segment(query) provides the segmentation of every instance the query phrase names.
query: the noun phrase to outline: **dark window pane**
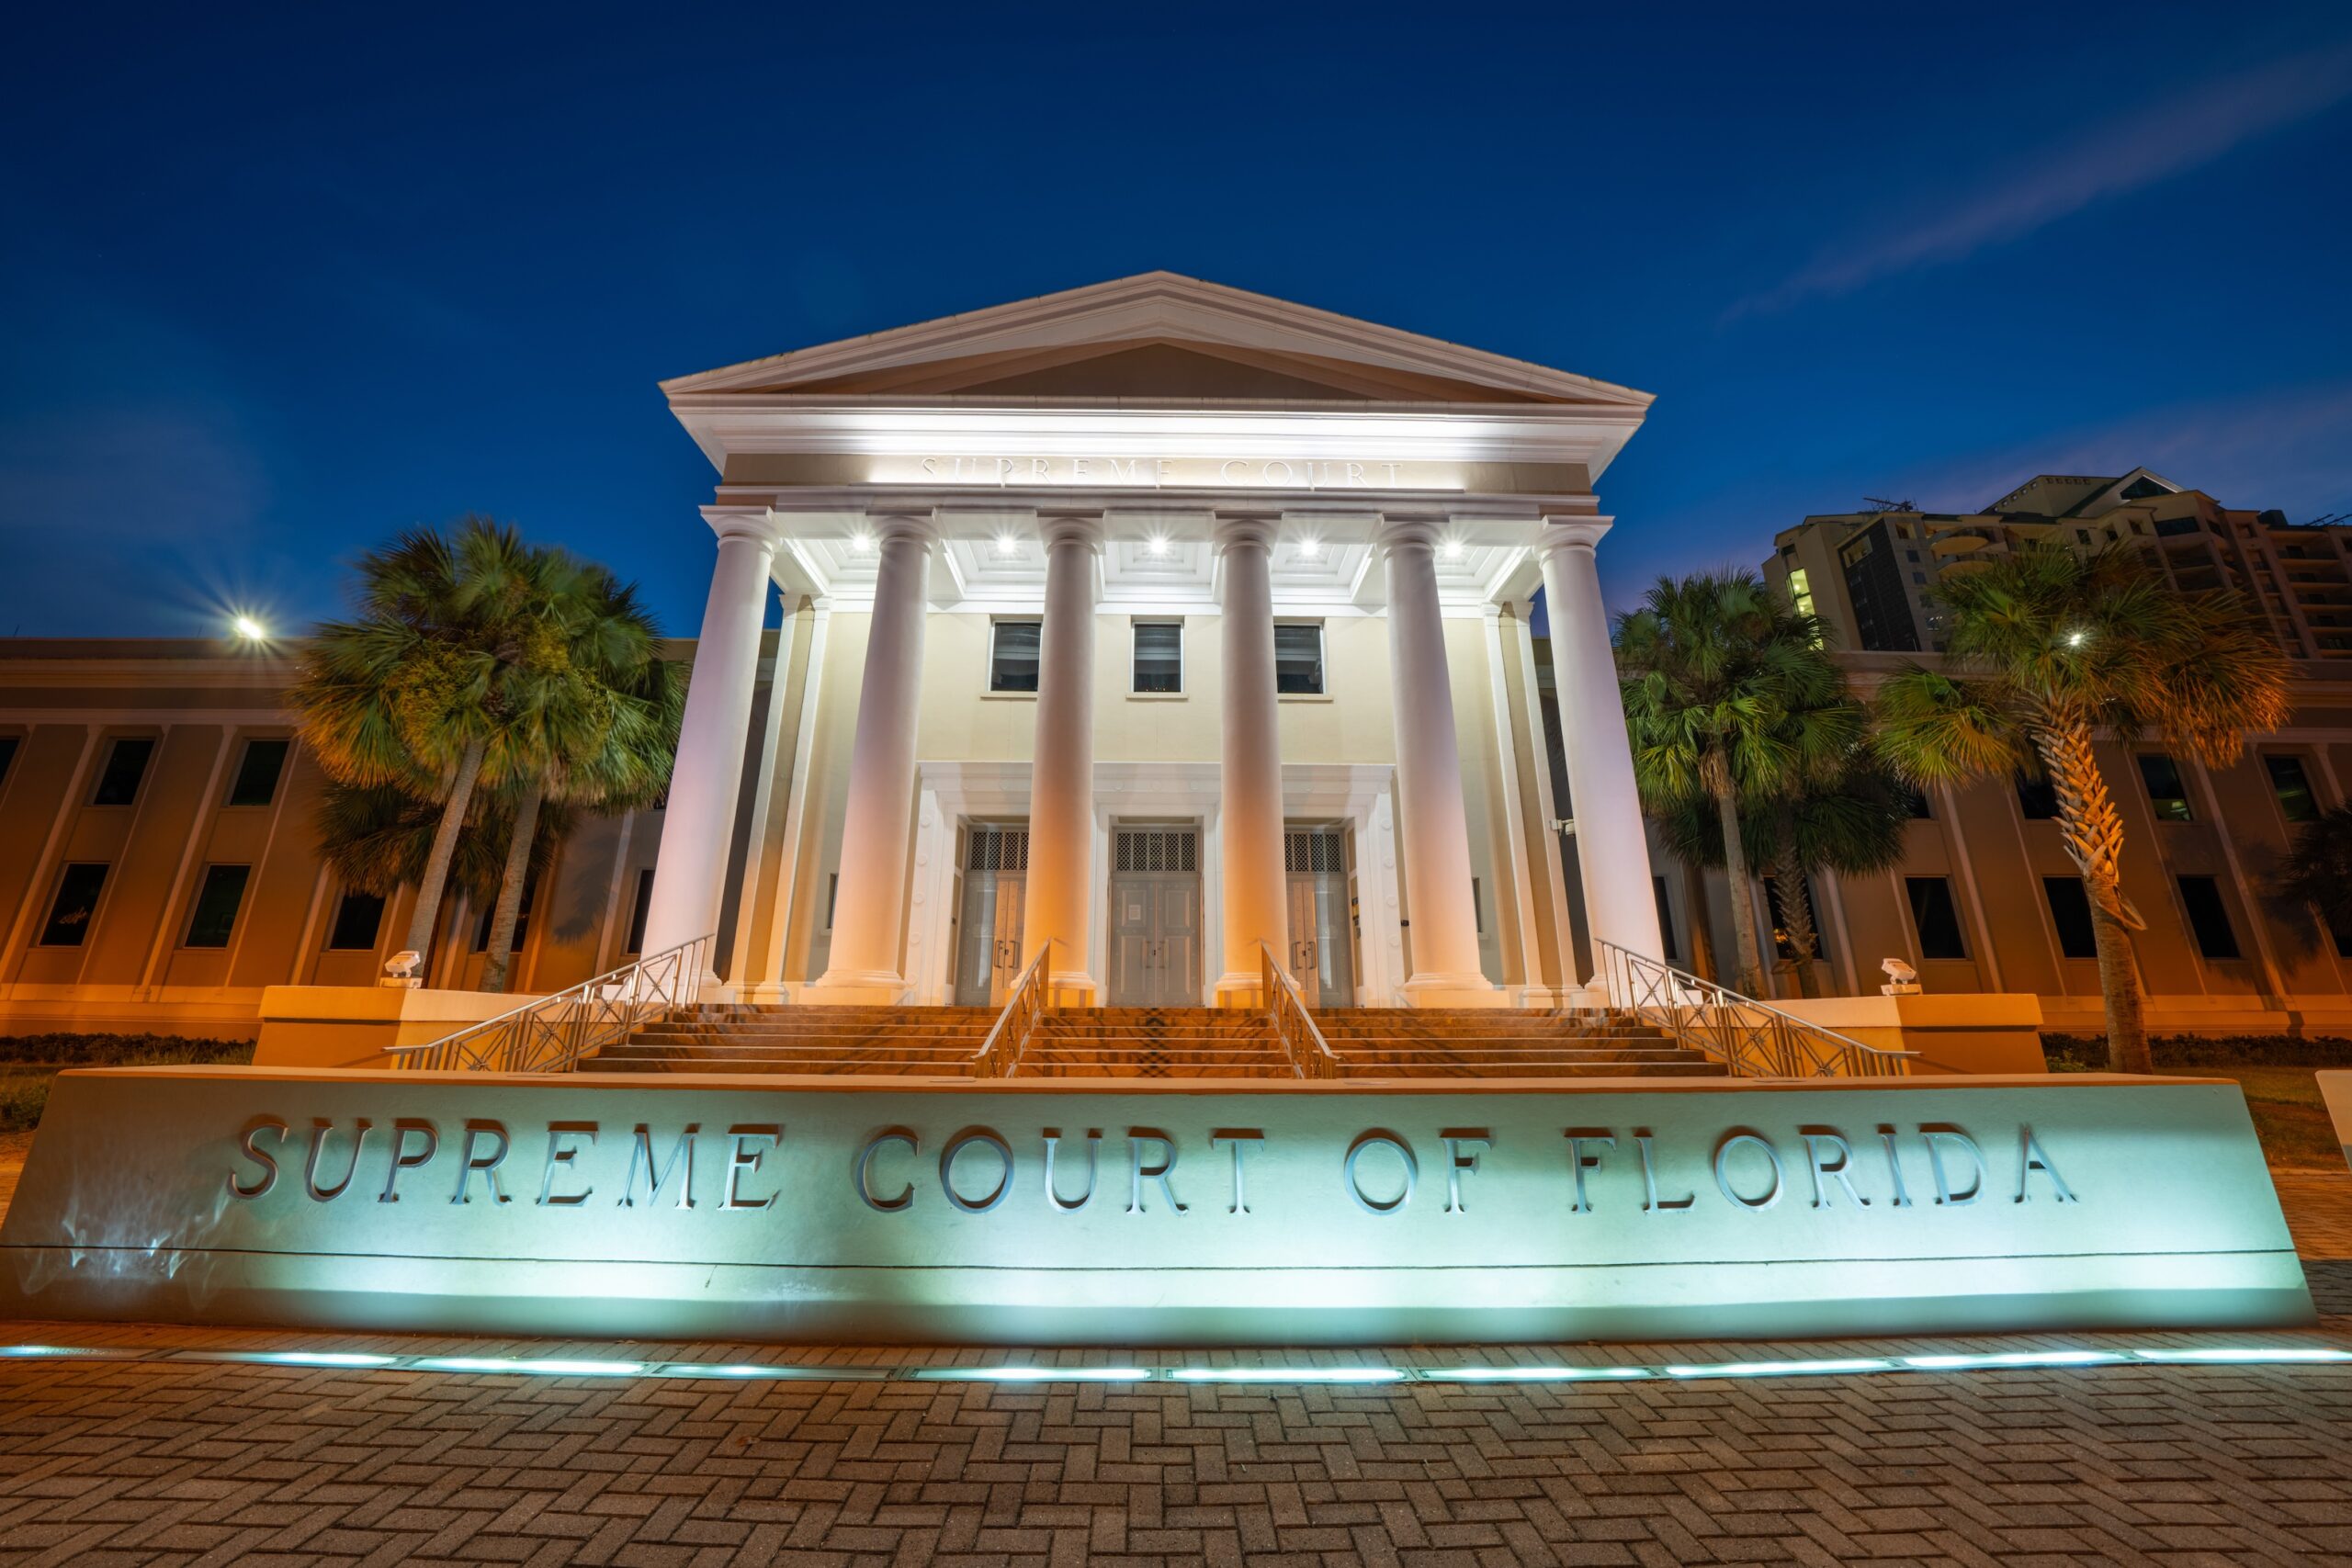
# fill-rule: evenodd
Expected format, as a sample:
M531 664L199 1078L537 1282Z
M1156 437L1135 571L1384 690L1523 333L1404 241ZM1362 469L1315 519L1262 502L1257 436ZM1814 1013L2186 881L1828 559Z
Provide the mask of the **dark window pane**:
M527 874L519 904L511 953L519 953L522 949L536 891L537 875L536 872ZM488 949L492 928L495 915L495 899L483 910L478 924L472 952L484 953Z
M651 867L640 871L624 951L630 953L641 953L648 922L655 873Z
M282 738L249 741L227 801L230 807L267 807L274 795L288 751L289 742Z
M1325 692L1322 626L1315 625L1277 625L1274 629L1277 692L1284 694L1321 694Z
M2054 788L2046 779L2032 777L2019 771L2016 777L2016 788L2022 816L2029 820L2053 820L2058 815L2057 796Z
M1666 879L1662 876L1653 876L1654 893L1661 934L1664 958L1672 963L1683 963L1678 941Z
M2097 958L2097 944L2092 912L2081 877L2043 877L2043 886L2063 955L2068 958Z
M0 735L0 784L5 784L14 757L18 748L20 738L13 735Z
M339 902L327 945L331 951L372 951L377 945L385 903L381 896L350 890L345 893Z
M993 625L989 691L1031 693L1037 692L1043 624L1033 621L1001 621Z
M40 939L40 946L81 947L87 935L97 901L109 870L106 863L83 863L67 864L61 876L52 906Z
M2192 819L2181 775L2174 760L2164 753L2146 753L2137 756L2136 761L2156 817L2161 820L2188 821Z
M145 738L125 738L113 741L91 802L96 807L128 806L135 800L141 781L153 750L154 740Z
M222 948L228 946L249 876L250 866L241 864L208 865L195 902L184 946L191 948Z
M2331 918L2325 921L2336 954L2341 958L2352 959L2352 923L2342 922Z
M2182 875L2177 879L2193 935L2202 957L2214 960L2237 959L2241 953L2215 877Z
M1932 819L1933 814L1928 797L1923 791L1906 786L1904 790L1908 815L1914 819Z
M1905 881L1923 959L1965 959L1967 954L1948 877L1906 877Z
M2321 812L2301 757L2290 755L2269 755L2263 759L2284 819L2290 823L2304 823L2317 819ZM5 765L0 763L0 773L5 773Z
M1135 643L1133 690L1136 693L1177 693L1182 691L1182 625L1177 623L1138 623L1134 626Z

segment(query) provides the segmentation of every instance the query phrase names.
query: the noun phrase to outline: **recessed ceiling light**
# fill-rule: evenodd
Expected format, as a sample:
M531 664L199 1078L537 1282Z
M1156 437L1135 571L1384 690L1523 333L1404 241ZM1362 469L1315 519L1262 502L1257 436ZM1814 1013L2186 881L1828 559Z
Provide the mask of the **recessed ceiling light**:
M1318 557L1320 552L1320 541L1311 537L1301 541L1298 553L1305 558L1311 558Z
M1170 547L1169 541L1165 536L1154 536L1147 541L1147 552L1155 557L1163 557L1167 555Z
M1444 543L1443 553L1447 558L1458 558L1464 554L1464 547L1463 541L1458 538L1451 538Z
M1018 547L1018 540L1010 535L1000 536L996 542L999 554L1009 556L1017 552Z
M871 534L862 532L853 536L851 545L854 552L864 553L870 549L873 542Z

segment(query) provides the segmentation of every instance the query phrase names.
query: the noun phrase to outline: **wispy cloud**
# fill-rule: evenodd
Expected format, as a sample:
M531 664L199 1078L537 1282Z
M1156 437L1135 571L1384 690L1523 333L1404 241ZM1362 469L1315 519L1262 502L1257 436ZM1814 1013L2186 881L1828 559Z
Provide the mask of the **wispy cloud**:
M2109 123L2086 138L2046 149L2031 166L1987 187L1954 198L1940 214L1878 239L1858 241L1824 252L1781 284L1734 307L1733 316L1787 308L1809 299L1842 294L1917 267L1960 260L1984 248L2013 241L2105 199L2140 190L2221 158L2248 141L2328 110L2352 94L2352 43L2339 43L2216 78L2186 93L2160 95L2145 107Z

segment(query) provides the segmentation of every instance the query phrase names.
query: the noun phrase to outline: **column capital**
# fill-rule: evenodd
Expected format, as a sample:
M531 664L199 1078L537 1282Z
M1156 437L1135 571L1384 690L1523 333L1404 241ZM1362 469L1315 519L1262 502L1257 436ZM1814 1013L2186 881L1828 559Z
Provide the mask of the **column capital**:
M1271 549L1279 531L1282 517L1277 512L1220 512L1214 515L1212 536L1215 548L1220 554L1238 547L1254 547Z
M936 519L929 513L895 513L868 517L876 545L910 537L927 547L938 537Z
M1090 512L1041 512L1038 516L1037 530L1041 541L1048 550L1064 542L1075 541L1082 544L1091 552L1100 549L1104 538L1104 515L1100 510Z
M1540 558L1556 551L1572 548L1593 549L1613 524L1613 518L1605 516L1547 516L1544 521L1543 533L1535 547Z
M707 505L700 508L700 513L721 543L730 539L749 539L771 550L775 547L778 538L776 520L772 509L763 506L754 507Z
M1373 531L1373 542L1383 550L1392 551L1401 548L1423 548L1434 550L1442 541L1451 519L1442 514L1423 513L1382 513Z

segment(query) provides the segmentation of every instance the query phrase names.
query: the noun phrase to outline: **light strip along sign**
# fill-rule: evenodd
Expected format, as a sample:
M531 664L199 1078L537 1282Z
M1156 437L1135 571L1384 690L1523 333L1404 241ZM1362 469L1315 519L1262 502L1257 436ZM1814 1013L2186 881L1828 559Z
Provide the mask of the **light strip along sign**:
M1531 1092L1069 1093L1024 1089L810 1090L582 1077L531 1080L133 1068L62 1076L0 1239L0 1313L474 1332L1005 1343L1372 1343L2287 1325L2310 1321L2311 1303L2238 1090L2227 1083L2001 1080Z

